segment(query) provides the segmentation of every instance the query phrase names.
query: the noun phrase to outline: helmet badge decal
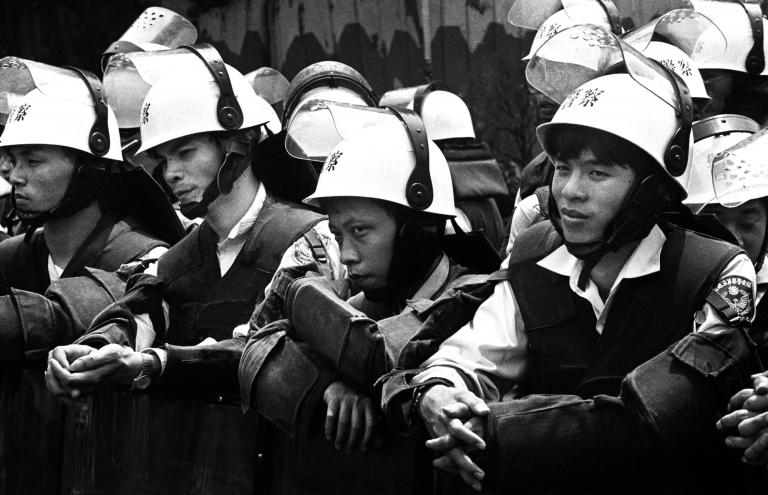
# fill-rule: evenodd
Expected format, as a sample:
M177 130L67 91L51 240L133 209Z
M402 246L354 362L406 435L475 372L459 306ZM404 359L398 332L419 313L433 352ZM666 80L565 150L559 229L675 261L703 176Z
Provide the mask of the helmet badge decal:
M657 61L666 67L674 72L690 77L694 74L693 73L691 66L687 61L683 60L662 59L662 60Z
M25 103L16 108L14 113L13 120L19 122L17 121L22 121L26 118L27 112L31 106L30 104Z
M142 108L141 123L143 125L147 124L149 121L149 111L151 104L150 102L146 102Z
M343 151L337 151L329 156L327 163L321 172L330 172L334 171L338 162L339 158L343 155Z
M604 92L604 90L596 88L576 88L561 105L561 108L569 108L575 105L578 105L584 107L593 107L598 102L599 98Z

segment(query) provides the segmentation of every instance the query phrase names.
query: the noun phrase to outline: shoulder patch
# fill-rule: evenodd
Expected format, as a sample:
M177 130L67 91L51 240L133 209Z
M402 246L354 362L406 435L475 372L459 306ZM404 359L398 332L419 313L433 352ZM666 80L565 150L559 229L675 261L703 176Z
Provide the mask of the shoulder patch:
M753 282L746 278L738 276L730 276L719 281L714 289L728 304L732 311L736 314L738 319L747 321L751 320L754 311L753 288Z

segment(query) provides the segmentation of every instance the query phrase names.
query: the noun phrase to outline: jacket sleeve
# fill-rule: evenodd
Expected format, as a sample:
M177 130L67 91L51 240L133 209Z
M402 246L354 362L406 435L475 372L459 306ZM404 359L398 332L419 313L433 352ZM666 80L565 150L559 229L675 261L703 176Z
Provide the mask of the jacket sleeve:
M326 388L338 378L337 374L304 343L296 341L291 334L290 321L283 319L271 323L251 333L240 360L239 373L241 398L244 411L254 406L258 412L290 435L304 435L308 433L317 412L323 403L323 395Z
M725 411L730 395L750 384L749 375L759 369L753 349L739 329L732 328L722 331L690 334L664 352L641 365L625 377L619 397L599 396L586 400L576 396L532 395L514 401L492 404L486 432L488 450L477 459L486 467L486 485L499 490L529 486L564 487L575 484L604 483L608 480L660 479L694 468L698 473L721 472L728 455L721 436L715 430L715 423Z
M118 274L95 269L88 268L84 276L65 278L53 282L44 294L14 289L10 289L10 295L0 296L0 363L16 363L26 360L36 360L45 358L49 350L56 346L70 343L83 334L99 312L112 303L123 294L125 284Z
M119 299L105 308L94 318L86 334L79 338L75 343L99 347L113 343L135 348L137 327L135 319L135 315L148 314L153 324L159 342L163 341L165 325L162 296L164 284L160 279L154 276L140 273L132 276L128 281L124 295Z
M245 343L245 338L233 338L205 345L181 346L166 344L163 347L167 353L167 361L162 374L153 380L148 391L158 394L180 395L218 402L236 402L238 397L237 376L238 365Z

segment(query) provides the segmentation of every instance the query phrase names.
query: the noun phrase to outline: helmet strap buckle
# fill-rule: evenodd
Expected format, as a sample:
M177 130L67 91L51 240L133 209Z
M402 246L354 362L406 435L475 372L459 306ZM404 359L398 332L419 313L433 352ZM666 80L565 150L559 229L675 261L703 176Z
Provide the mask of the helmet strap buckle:
M95 119L90 131L88 139L89 147L90 151L95 155L101 157L105 156L110 148L110 140L109 133L107 104L104 95L102 84L94 74L74 67L67 67L78 75L89 90L95 113Z
M756 3L748 3L741 0L740 4L744 9L749 18L750 25L752 30L753 45L746 57L745 68L748 73L754 75L760 75L765 68L764 37L763 20L762 11L760 5Z
M667 145L664 156L664 162L667 172L674 177L680 177L685 173L688 163L690 140L692 130L693 118L693 103L690 92L682 79L678 75L662 64L658 64L667 74L674 89L677 98L678 106L676 113L679 123L677 130Z
M428 139L423 122L416 112L402 108L386 107L395 114L403 124L405 128L413 149L415 160L415 167L408 179L405 193L409 206L417 210L424 210L432 204L434 195L429 166L429 154Z

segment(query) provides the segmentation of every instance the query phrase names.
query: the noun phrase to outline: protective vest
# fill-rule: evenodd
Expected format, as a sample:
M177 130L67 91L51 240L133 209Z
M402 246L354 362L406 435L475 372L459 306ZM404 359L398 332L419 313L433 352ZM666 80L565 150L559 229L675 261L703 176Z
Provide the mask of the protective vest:
M85 267L97 268L109 272L115 271L123 264L137 259L157 247L167 246L167 244L145 233L140 227L136 218L131 216L119 220L108 214L102 217L71 260L62 274L61 278L86 275ZM48 273L47 263L49 252L42 229L34 233L29 243L24 243L24 235L16 236L0 243L0 295L8 295L11 288L43 294L51 283Z
M622 378L634 368L657 354L690 332L694 313L701 308L723 269L740 251L736 246L666 224L663 228L667 239L662 249L660 271L646 276L621 281L614 295L602 335L595 332L596 320L591 304L571 291L568 278L538 266L537 262L558 248L564 242L549 222L542 222L525 231L514 244L508 274L524 322L533 361L530 374L529 393L575 394L586 398L601 394L618 395Z
M284 253L291 245L324 217L299 205L274 199L268 196L243 247L229 271L221 277L216 250L218 237L208 224L204 223L161 257L158 266L158 277L164 284L163 298L170 306L170 324L163 341L177 345L196 345L207 337L212 337L218 341L231 338L233 327L248 321L257 302L263 298L265 288L272 278Z

